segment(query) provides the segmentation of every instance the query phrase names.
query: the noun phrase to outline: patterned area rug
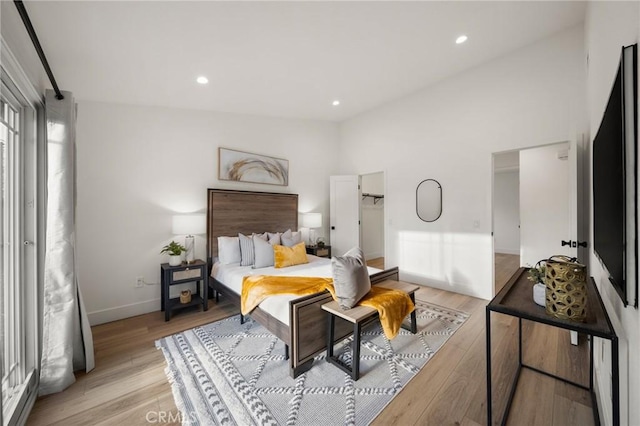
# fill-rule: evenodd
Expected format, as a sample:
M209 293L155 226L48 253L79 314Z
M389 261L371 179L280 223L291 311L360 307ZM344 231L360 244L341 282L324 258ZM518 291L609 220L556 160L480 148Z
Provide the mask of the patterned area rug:
M325 352L317 356L311 369L293 380L289 375L288 362L284 357L284 344L261 326L249 318L243 325L236 316L170 336L157 341L156 346L162 349L168 365L166 370L183 425L235 424L240 425L364 425L370 423L459 327L468 319L469 314L420 301L416 301L418 334L414 335L403 329L397 337L390 341L386 339L379 325L371 325L363 331L359 380L354 382L347 374L325 361ZM350 337L336 351L344 362L350 363Z

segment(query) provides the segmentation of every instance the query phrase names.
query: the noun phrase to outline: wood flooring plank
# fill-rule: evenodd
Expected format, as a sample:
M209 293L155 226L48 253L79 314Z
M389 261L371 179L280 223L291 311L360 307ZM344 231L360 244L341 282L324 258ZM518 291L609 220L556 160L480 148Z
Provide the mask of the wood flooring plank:
M417 420L417 424L457 424L462 422L465 416L469 414L471 405L474 401L478 402L477 395L485 393L485 371L484 367L485 359L482 352L485 346L483 336L478 336L472 346L472 350L466 352L465 356L456 366L453 373L443 385L440 392L429 404L427 408ZM479 408L486 413L482 408L486 406L480 400ZM479 415L481 422L483 416Z
M486 345L484 333L480 333L477 337L464 358L458 365L455 371L462 375L466 375L469 379L470 383L472 383L471 388L466 390L474 396L470 400L465 412L465 416L473 421L481 424L486 422L486 356L485 349Z
M525 364L532 366L552 374L558 374L557 358L558 348L558 341L561 329L534 322L523 320L523 360Z
M595 423L593 416L592 408L560 396L558 396L554 399L553 416L553 426L593 426Z
M367 265L368 266L379 269L384 270L384 257L380 257L378 258L370 259L366 261Z
M486 420L486 418L483 422L479 423L465 416L460 424L460 426L482 426L485 424Z
M450 338L447 342L447 344L455 345L464 350L468 350L475 341L478 336L482 335L484 340L484 323L481 321L471 321L467 320ZM475 318L484 312L484 308L480 306L472 314L476 315Z
M417 424L446 425L444 424L459 424L462 420L473 395L467 388L476 388L474 383L470 382L469 378L463 375L453 372L448 378L441 388L441 390L430 403L427 408L416 421Z
M520 256L516 255L501 253L495 253L494 258L495 258L494 289L495 295L499 292L509 279L520 266Z
M554 398L546 397L553 394L554 385L555 380L547 376L539 374L527 369L522 370L521 382L517 389L507 422L508 425L522 425L522 419L527 419L527 424L534 425L551 425L553 420Z
M400 393L371 424L382 426L395 424L399 425L412 424L419 418L429 402L439 393L441 387L452 373L453 367L464 357L464 351L454 346L450 346L445 351L444 347L439 351L435 355L426 365L405 387Z
M153 399L141 403L127 410L111 416L93 424L96 426L110 426L115 425L138 426L148 426L151 424L160 424L164 425L169 424L182 424L178 421L174 422L164 421L162 420L169 419L169 415L161 412L159 406L157 399ZM176 415L175 419L180 419L180 417Z
M84 425L100 423L110 424L114 425L120 422L116 419L128 418L127 425L140 424L146 424L146 411L158 410L157 396L167 391L164 383L157 382L144 387L141 392L134 391L122 394L95 407L85 411L81 411L58 422L61 425ZM95 419L102 419L98 421Z
M64 404L59 404L46 410L32 413L29 420L44 422L34 424L45 424L73 422L76 417L85 418L102 419L104 415L103 407L112 404L122 404L123 394L129 399L137 401L136 396L144 400L149 396L146 388L158 385L164 386L166 379L164 372L165 367L162 365L155 368L146 370L125 379L109 382L89 390L82 395Z
M581 367L587 365L588 367L590 350L588 337L584 335L580 335L578 341L579 345L572 345L570 342L570 332L567 330L559 330L558 335L557 355L558 361L558 369L557 374L568 379L580 383L585 386L589 386L589 370Z

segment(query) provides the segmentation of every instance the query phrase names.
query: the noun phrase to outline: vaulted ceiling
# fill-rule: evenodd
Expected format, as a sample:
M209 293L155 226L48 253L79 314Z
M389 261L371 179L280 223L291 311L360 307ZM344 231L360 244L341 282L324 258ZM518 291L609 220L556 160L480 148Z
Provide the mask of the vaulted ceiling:
M403 96L583 22L586 4L573 1L423 2L377 1L297 2L135 1L25 1L26 7L60 87L73 92L77 99L131 104L150 105L285 117L340 121ZM10 20L14 30L12 37L27 37L26 32L16 35L18 14L3 1L2 24ZM204 86L195 82L197 76L206 76L210 82ZM454 42L462 34L468 35L468 42L459 45ZM333 106L333 100L339 100L341 105Z

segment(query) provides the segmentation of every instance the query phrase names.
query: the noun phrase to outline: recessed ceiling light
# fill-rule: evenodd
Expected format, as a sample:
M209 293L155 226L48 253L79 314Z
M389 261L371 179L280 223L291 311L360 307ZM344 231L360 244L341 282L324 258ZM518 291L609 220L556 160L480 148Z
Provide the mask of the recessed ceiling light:
M334 100L332 103L333 106L337 106L340 105L340 101L338 100Z
M460 35L456 40L456 44L461 44L467 41L468 37L465 35Z
M207 78L204 76L200 76L196 78L197 83L198 83L203 85L208 83L208 78Z

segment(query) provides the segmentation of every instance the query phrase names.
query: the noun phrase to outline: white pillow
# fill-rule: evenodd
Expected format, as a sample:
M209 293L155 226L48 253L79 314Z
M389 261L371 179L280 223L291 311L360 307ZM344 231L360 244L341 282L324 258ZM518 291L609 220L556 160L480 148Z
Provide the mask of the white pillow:
M270 266L274 266L274 253L273 244L269 242L265 241L259 236L254 234L252 237L254 248L254 261L253 268L261 268Z
M233 237L221 236L217 238L218 242L218 254L219 262L224 265L235 263L240 263L241 259L241 254L239 241L239 237Z
M281 234L281 239L282 245L286 246L287 247L292 247L301 242L302 242L301 233L297 231L293 233L290 229Z

